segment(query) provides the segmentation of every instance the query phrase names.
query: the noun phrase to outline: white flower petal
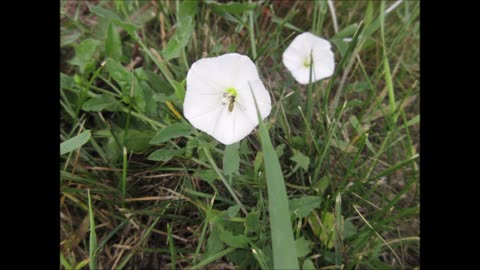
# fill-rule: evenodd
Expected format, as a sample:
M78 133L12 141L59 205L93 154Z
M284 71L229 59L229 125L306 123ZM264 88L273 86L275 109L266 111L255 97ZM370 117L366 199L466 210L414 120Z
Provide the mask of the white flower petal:
M246 56L232 53L217 57L201 59L192 65L187 75L187 88L184 103L184 116L196 128L205 132L224 144L232 144L246 137L258 124L255 106L250 89L250 84L257 100L262 118L267 117L271 110L271 102L269 94L260 79L255 64ZM235 100L232 111L229 110L228 96L224 97L229 88L234 88L236 92Z
M310 67L304 64L309 61L311 55L313 58L312 83L332 75L335 67L334 58L330 43L326 40L307 32L301 34L296 37L285 51L282 56L283 63L291 73L294 78L301 84L309 84Z

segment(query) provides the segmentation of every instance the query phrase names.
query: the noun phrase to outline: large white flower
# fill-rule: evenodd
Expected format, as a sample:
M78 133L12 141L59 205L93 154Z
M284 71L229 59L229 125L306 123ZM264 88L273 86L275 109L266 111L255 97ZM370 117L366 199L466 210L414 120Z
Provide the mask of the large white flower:
M305 85L309 83L310 69L311 58L313 58L312 77L312 83L332 75L335 67L334 58L330 43L324 39L307 32L305 32L296 37L285 51L282 56L284 64L298 82Z
M185 118L196 128L205 132L224 144L228 145L239 141L248 135L258 124L257 112L250 89L250 85L256 98L262 119L268 116L271 110L271 103L270 96L259 77L255 64L246 56L235 53L230 53L221 56L201 59L193 63L187 74L186 85L186 94L183 109Z

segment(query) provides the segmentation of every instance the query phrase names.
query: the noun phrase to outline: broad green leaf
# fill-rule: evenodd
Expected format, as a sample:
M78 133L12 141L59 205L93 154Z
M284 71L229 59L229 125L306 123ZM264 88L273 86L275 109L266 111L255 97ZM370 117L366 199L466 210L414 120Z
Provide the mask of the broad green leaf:
M281 144L279 145L275 148L275 150L276 152L279 159L280 159L283 154L284 154L284 150L286 146L285 144Z
M171 160L177 153L177 151L172 149L160 149L156 150L149 155L147 159L149 160L156 161L161 161L165 162Z
M170 140L171 139L189 135L194 132L193 131L190 125L189 125L185 123L176 123L162 129L158 132L155 135L150 141L150 144L159 144Z
M171 59L179 57L181 52L187 45L194 30L195 22L192 16L184 16L178 21L176 29L174 34L167 43L167 47L163 51L163 57L165 61L171 60Z
M350 220L346 219L344 223L343 234L343 238L348 238L356 234L357 232L357 230L355 226Z
M231 218L235 217L237 214L240 208L240 206L239 205L235 205L230 207L227 209L228 216Z
M105 110L108 111L120 111L121 107L120 102L113 97L109 95L102 94L91 98L81 106L84 111L92 111L97 112Z
M260 228L261 228L259 220L260 216L259 211L249 212L248 214L245 221L245 225L247 232L259 232Z
M224 245L221 239L220 240L219 232L216 226L214 226L212 230L211 230L208 238L205 252L202 256L202 260L203 260L216 254L223 249Z
M295 240L297 255L299 257L303 257L309 254L311 250L310 249L310 242L312 241L306 240L303 236Z
M252 10L256 8L258 4L256 3L246 3L248 2L242 3L238 2L220 3L217 2L212 0L208 0L203 2L209 5L208 6L212 8L215 12L220 13L240 14L246 11Z
M305 170L308 170L310 162L310 161L309 157L306 156L300 152L301 151L296 150L294 156L291 157L290 160L295 161L299 166Z
M332 248L334 244L335 236L335 225L336 219L334 214L325 211L322 221L323 228L320 232L319 238L328 248Z
M218 176L216 172L214 170L210 169L211 170L204 170L198 171L194 173L194 176L200 178L198 179L203 180L208 182L212 185L215 180L218 180Z
M111 58L108 58L106 63L105 66L106 69L112 77L120 86L123 92L128 96L130 96L131 86L132 88L132 82L134 79L134 77L132 73L128 71L125 67L118 62Z
M116 27L113 23L110 23L109 26L106 40L105 45L105 53L106 57L109 57L119 62L122 56L122 46L119 32Z
M127 133L126 142L126 146L128 150L137 153L141 152L145 150L150 146L149 142L152 138L154 134L154 131L148 130L141 130L129 129ZM117 137L123 139L124 135L124 131L122 131L118 133Z
M325 212L321 219L321 224L319 224L317 218L313 215L309 215L308 221L312 228L313 233L317 236L324 245L329 249L333 247L335 238L335 224L336 220L335 215L329 212Z
M320 206L321 201L321 197L315 196L303 196L303 197L290 200L289 204L290 208L290 211L294 214L299 218L303 218L308 216L311 212L314 209Z
M73 89L73 88L75 85L76 84L73 78L72 77L67 75L63 73L60 73L60 87L63 89L69 89L67 90Z
M292 227L284 178L281 169L277 155L273 146L268 132L259 112L258 105L253 91L250 86L250 91L255 103L259 125L259 132L264 158L265 170L267 185L270 222L274 268L277 269L299 269Z
M123 20L118 14L111 10L103 8L99 6L95 6L90 9L90 11L98 15L103 18L105 18L107 22L113 21L115 24L119 26L126 31L129 35L133 36L135 33L137 27L135 25L128 23L124 22L124 18Z
M325 175L315 184L314 185L315 190L318 190L316 191L322 194L325 193L326 190L330 184L330 177L327 175Z
M217 225L218 227L220 239L226 244L230 246L240 248L244 248L248 246L248 245L252 240L252 239L242 234L236 235L219 225Z
M233 144L225 146L225 150L223 160L223 170L225 175L239 174L240 157L239 156L239 144L238 142Z
M79 148L83 145L88 142L91 136L91 134L90 130L86 130L76 136L69 139L60 144L60 155L62 155L70 152Z
M179 9L178 13L178 17L183 18L181 17L190 16L194 17L198 10L198 8L199 0L190 0L188 1L183 1Z
M315 270L317 269L313 263L310 259L306 259L303 264L302 269L303 270Z
M114 11L107 9L105 9L99 6L94 6L90 8L90 11L100 16L113 20L122 20L119 15L117 15Z
M84 73L86 71L92 70L94 65L95 61L94 55L100 42L96 40L90 38L83 41L75 47L75 56L71 61L70 59L70 64L79 66L80 73Z

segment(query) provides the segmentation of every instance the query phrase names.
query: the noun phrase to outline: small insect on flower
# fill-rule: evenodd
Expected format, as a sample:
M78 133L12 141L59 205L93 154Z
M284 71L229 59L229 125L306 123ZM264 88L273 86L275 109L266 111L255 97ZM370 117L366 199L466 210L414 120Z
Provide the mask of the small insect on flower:
M196 128L205 132L224 144L228 145L239 141L248 135L258 124L258 119L252 92L256 98L262 119L268 116L271 110L271 103L270 96L259 77L255 64L246 56L235 53L230 53L221 56L201 59L193 63L187 74L186 85L186 92L183 109L185 118Z
M312 70L312 75L311 82L314 82L323 79L332 75L335 67L334 56L333 52L332 52L330 43L324 39L307 32L305 32L297 36L283 53L282 58L284 64L299 84L308 84L310 81L310 70Z

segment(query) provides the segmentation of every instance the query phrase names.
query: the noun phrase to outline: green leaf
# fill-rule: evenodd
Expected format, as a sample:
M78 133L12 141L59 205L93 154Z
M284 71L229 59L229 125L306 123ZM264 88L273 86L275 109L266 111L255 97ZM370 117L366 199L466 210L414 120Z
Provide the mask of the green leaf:
M70 152L79 148L83 145L88 142L91 136L91 134L90 130L86 130L74 137L67 140L60 144L60 155L62 155Z
M315 270L317 269L313 263L310 259L306 259L303 264L302 269L303 270Z
M335 224L336 220L335 215L329 212L325 212L321 219L321 224L319 224L317 219L314 215L310 215L308 219L310 225L311 225L313 233L317 236L324 245L329 249L333 247L335 238Z
M90 98L88 101L83 104L82 109L85 111L92 111L97 112L105 110L108 111L120 111L121 107L120 102L113 97L109 95L102 94L95 97Z
M90 38L83 41L75 47L75 56L71 61L70 59L70 64L78 66L81 74L92 69L94 65L95 61L94 55L100 42L96 40Z
M186 16L190 16L194 17L198 10L198 8L199 0L193 0L188 1L183 1L179 9L178 13L178 17L181 18Z
M259 124L259 132L262 149L264 156L264 160L267 185L271 235L272 240L273 260L275 269L299 269L292 227L284 178L281 169L278 158L265 125L259 112L258 105L253 91L250 86L251 94L254 100L257 112L257 116Z
M186 91L185 88L185 80L184 80L181 82L173 81L174 86L174 90L175 94L178 98L181 103L183 103L185 96Z
M259 220L260 216L259 212L255 211L256 212L250 212L247 216L245 221L245 225L247 232L259 232L260 228L261 228Z
M284 150L286 146L285 144L281 144L279 145L275 148L275 150L276 152L279 159L280 159L283 154L284 154Z
M165 162L171 160L177 153L177 151L172 149L160 149L156 150L149 155L147 159L149 160L156 161L161 161Z
M322 194L325 193L326 190L330 184L330 177L328 175L324 175L314 186L316 187L314 187L317 191L318 192Z
M299 218L303 218L308 216L312 211L314 209L320 206L321 201L321 197L315 196L304 196L304 197L292 199L289 203L290 209L290 211L294 214Z
M240 248L244 248L248 247L248 242L249 244L252 240L252 239L246 236L241 234L235 236L232 232L228 231L219 224L217 225L219 232L219 236L222 241L226 244L230 246Z
M211 0L210 0L203 1L210 6L215 12L222 14L222 13L239 14L243 13L243 12L255 9L257 7L257 3L241 3L237 2L221 3Z
M420 122L420 115L417 115L406 123L407 127L414 125Z
M115 12L108 9L105 9L99 6L94 6L90 8L90 11L100 16L113 20L117 20L121 21L122 20L119 15L118 16Z
M154 134L154 131L148 130L141 130L129 129L127 133L126 141L126 145L127 149L136 153L142 152L143 151L150 147L149 141L151 140ZM118 133L117 138L123 138L124 136L124 131L122 131Z
M308 169L310 163L310 161L309 157L306 156L300 152L301 151L296 150L294 156L291 157L290 160L294 161L301 167L305 170L309 170Z
M261 151L257 152L254 162L254 169L255 177L257 177L262 164L263 164L263 158L264 160L263 153L264 152L259 152Z
M60 85L61 89L69 89L67 90L73 89L73 88L75 85L76 84L72 77L67 75L63 73L60 73Z
M235 217L237 214L240 208L240 206L238 205L234 205L236 206L232 206L227 209L228 216L231 218Z
M216 254L223 249L224 245L221 239L220 240L219 232L216 226L210 231L210 233L207 242L206 249L203 255L202 256L202 260L203 260Z
M195 22L192 16L184 16L186 17L181 17L177 24L176 30L174 34L167 43L167 47L163 51L163 57L166 62L174 58L179 57L181 52L187 45L194 30ZM187 2L189 1L184 1Z
M211 184L216 180L218 180L218 176L216 172L214 170L210 169L208 170L204 170L198 171L194 173L194 176L197 177L202 180L206 181Z
M356 234L357 232L357 230L355 226L350 220L346 219L344 223L343 234L343 238L348 238Z
M223 170L225 175L239 174L240 157L239 156L239 144L238 142L233 144L225 146L225 150L223 160Z
M159 144L170 140L171 139L189 135L193 133L193 131L190 125L185 123L176 123L162 129L156 133L154 137L150 140L149 144Z
M295 240L297 255L299 258L308 255L311 251L309 246L311 241L307 240L303 237L303 236Z
M116 28L116 26L112 23L110 23L109 26L106 40L105 45L105 55L119 62L122 56L122 46L119 32Z
M106 63L105 66L106 70L108 71L110 75L120 86L122 90L126 95L130 96L131 87L132 85L132 81L135 79L132 73L128 71L125 67L118 62L111 58L108 58Z

